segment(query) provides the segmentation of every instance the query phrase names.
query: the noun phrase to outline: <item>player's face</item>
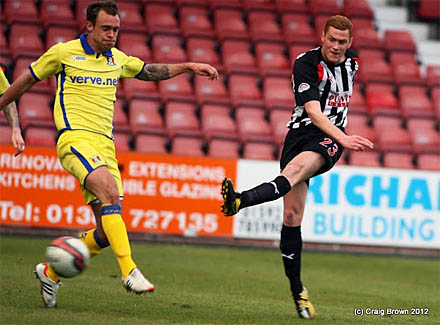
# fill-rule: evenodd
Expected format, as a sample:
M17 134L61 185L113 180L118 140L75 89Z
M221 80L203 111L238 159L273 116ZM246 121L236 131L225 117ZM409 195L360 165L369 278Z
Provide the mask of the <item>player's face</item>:
M87 28L89 35L90 44L94 50L98 50L95 52L103 52L112 48L115 46L120 26L120 20L118 15L114 16L107 14L104 10L100 10L97 17L95 27L89 22L87 22Z
M325 61L335 64L338 64L345 60L345 53L347 49L351 46L352 41L352 37L349 36L349 30L340 30L330 26L326 34L322 33L321 39L322 41L322 54Z

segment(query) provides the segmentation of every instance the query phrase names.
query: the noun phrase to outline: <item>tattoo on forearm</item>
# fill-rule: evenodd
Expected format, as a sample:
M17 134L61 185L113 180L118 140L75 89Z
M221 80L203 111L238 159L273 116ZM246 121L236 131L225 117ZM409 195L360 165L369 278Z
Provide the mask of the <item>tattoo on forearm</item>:
M149 81L155 81L168 79L170 78L169 71L169 65L167 64L147 64L142 72L138 77L138 79Z
M15 108L10 104L6 106L5 106L3 110L4 113L6 118L8 121L11 127L19 127L19 121L17 112Z

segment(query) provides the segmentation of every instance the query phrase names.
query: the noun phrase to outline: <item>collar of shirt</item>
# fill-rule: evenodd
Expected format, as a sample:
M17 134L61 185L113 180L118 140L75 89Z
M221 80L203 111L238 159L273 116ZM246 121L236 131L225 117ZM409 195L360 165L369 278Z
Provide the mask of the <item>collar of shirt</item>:
M87 41L87 38L88 34L86 33L84 33L80 35L80 40L85 53L88 54L95 54L95 52L92 48ZM111 50L107 50L103 52L102 55L108 57L112 57L113 55ZM99 57L99 53L97 53L97 57Z

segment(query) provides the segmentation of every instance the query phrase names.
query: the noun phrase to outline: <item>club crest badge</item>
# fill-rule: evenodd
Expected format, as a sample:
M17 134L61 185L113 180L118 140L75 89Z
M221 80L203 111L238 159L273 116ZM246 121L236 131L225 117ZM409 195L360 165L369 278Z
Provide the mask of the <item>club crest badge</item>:
M101 157L100 156L95 154L96 155L92 155L91 157L91 161L94 163L92 164L96 164L102 161Z
M301 93L308 90L309 88L310 90L310 85L306 83L301 83L298 87L298 93Z
M113 56L109 56L105 57L107 58L107 65L114 66L116 65L114 61L114 60Z

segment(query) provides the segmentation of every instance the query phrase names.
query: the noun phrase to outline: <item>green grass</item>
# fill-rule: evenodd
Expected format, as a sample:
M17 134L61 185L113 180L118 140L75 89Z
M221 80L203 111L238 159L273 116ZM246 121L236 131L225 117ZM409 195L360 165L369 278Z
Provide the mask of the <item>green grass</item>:
M157 287L153 294L141 296L126 293L121 284L117 264L109 248L93 259L89 268L85 273L74 279L66 279L58 294L58 307L54 309L44 309L39 294L39 284L32 274L33 267L44 258L44 250L50 239L21 238L1 236L0 242L0 324L234 324L270 324L309 323L299 319L293 307L279 252L275 250L268 250L166 245L136 243L132 245L133 254L140 268ZM313 324L430 324L440 323L440 264L438 260L430 260L410 258L365 256L313 253L305 252L303 256L303 282L309 289L318 314ZM401 308L424 307L429 308L429 316L354 316L354 308Z

